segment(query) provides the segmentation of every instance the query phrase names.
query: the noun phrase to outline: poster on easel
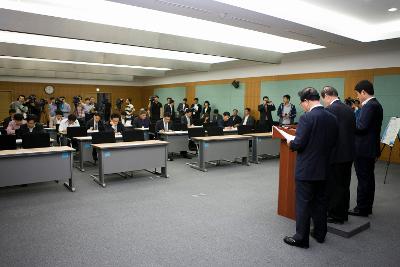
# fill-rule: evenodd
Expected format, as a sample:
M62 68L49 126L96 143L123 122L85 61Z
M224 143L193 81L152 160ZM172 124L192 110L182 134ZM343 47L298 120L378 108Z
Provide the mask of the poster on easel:
M393 147L397 136L400 130L400 118L395 117L391 117L387 126L383 134L381 139L381 143Z

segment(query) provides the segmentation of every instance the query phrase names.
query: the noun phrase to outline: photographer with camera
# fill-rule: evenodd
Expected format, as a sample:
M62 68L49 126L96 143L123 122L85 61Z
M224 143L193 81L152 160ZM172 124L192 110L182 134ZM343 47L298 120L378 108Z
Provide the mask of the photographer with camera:
M15 109L16 113L19 114L23 114L24 118L25 117L27 112L28 112L28 108L25 103L26 103L24 95L19 95L19 96L16 101L12 102L10 105L10 109Z
M62 97L59 97L60 103L59 108L63 113L64 117L68 117L71 111L71 107L70 104L67 103L64 96L60 96Z
M294 119L296 116L297 112L295 106L296 105L291 104L290 101L290 95L284 95L283 98L283 103L280 104L278 108L277 114L279 118L279 124L282 125L290 125L294 124Z
M148 108L150 112L150 119L152 123L156 123L160 119L163 114L163 105L159 102L159 98L157 95L153 95L155 96L150 97L149 101Z
M132 121L133 119L133 113L135 110L135 109L132 103L130 102L133 101L129 98L128 97L125 101L125 110L126 114L125 119L127 121Z
M272 101L269 100L268 96L264 96L263 99L263 103L258 106L258 110L260 113L259 125L262 127L266 127L264 128L269 132L271 132L273 123L272 116L271 112L276 110L276 108Z

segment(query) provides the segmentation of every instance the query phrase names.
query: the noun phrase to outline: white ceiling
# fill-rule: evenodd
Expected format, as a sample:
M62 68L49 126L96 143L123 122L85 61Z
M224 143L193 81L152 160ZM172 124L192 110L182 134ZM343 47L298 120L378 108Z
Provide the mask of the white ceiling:
M106 43L110 45L136 46L161 50L200 54L232 58L237 60L215 64L185 60L160 58L149 52L138 55L126 54L122 52L103 51L69 47L34 44L29 44L29 37L14 43L9 40L0 40L0 76L87 79L110 81L132 81L179 74L208 71L260 64L279 64L282 59L287 60L325 55L344 54L361 50L392 49L400 46L400 40L396 37L391 40L370 42L361 42L354 38L322 29L320 24L312 26L290 21L259 12L252 11L249 4L247 9L225 4L217 1L205 0L113 0L112 2L170 13L253 31L259 34L269 34L291 39L300 43L316 45L326 48L288 53L283 53L258 48L246 47L239 45L188 37L183 34L177 35L104 24L60 17L39 14L24 12L1 7L6 1L0 2L0 31L6 31ZM370 25L379 25L383 23L400 23L400 12L386 12L389 7L400 7L400 0L354 0L350 1L338 0L303 0L308 3L330 11L340 13ZM6 2L30 2L42 4L54 3L50 0L12 0ZM163 70L133 69L127 66L139 66L172 69L168 71ZM332 17L325 18L344 29L349 27ZM243 36L227 32L228 40L240 40ZM156 18L150 18L151 24L164 23ZM35 58L46 59L41 62L33 62L26 59ZM212 35L211 30L200 32L202 36ZM91 64L73 64L68 61L87 62ZM92 6L89 13L96 13L96 6ZM78 3L89 3L85 1L70 0ZM266 4L270 1L259 0ZM158 25L150 25L153 29ZM65 39L66 44L71 40ZM133 21L126 21L127 25ZM392 35L398 32L392 31Z

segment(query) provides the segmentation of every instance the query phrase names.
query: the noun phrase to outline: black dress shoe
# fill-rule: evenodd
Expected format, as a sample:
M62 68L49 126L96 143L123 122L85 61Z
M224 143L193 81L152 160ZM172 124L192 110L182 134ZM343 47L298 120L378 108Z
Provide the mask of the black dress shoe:
M309 248L309 244L306 244L302 242L296 240L292 237L290 237L286 236L283 240L285 243L291 246L294 246L302 248Z
M370 213L366 211L361 210L357 208L352 209L354 210L349 210L348 213L348 215L363 217L369 217L367 216L373 212Z
M340 225L344 224L344 220L337 219L332 217L328 217L327 220L328 223L331 223Z
M324 243L325 239L326 238L320 238L316 237L314 231L312 230L310 230L310 236L314 238L318 243Z

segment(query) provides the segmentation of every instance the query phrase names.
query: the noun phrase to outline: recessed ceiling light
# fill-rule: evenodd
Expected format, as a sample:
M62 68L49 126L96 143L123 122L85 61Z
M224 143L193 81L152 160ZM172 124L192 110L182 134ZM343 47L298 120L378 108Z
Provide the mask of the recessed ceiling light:
M396 38L400 38L400 19L379 23L374 23L356 16L340 12L326 7L321 3L317 1L297 0L282 0L276 1L254 0L214 0L219 2L264 14L289 21L317 29L360 41L367 42Z
M176 60L195 62L212 64L236 60L231 58L207 55L174 51L165 50L133 46L107 43L90 41L56 37L22 33L4 31L0 31L0 42L46 47L84 51L106 53L125 55L140 56Z
M390 12L394 12L398 10L397 8L389 8L388 11Z
M145 8L108 1L96 0L71 0L67 1L63 0L0 0L0 8L56 17L101 24L173 35L198 39L240 46L284 53L301 51L324 48L321 46L306 42L282 37L265 33L214 22L184 16ZM268 6L263 1L262 5Z

